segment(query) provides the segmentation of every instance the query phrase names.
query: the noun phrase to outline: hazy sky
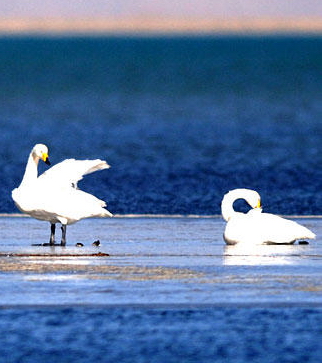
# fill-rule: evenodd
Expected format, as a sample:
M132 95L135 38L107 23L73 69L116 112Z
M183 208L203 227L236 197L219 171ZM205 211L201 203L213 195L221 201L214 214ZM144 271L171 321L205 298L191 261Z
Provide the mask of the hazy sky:
M111 18L128 17L183 17L194 18L259 17L279 18L302 17L322 17L322 0L0 0L0 17L5 18L54 17L74 17L78 18L91 17L107 17Z

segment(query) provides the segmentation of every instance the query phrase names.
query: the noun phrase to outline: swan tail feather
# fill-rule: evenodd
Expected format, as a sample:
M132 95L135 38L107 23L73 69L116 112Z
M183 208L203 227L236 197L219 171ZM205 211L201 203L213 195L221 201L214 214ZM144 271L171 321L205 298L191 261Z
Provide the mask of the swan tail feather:
M106 209L104 209L104 212L103 217L113 217L113 214Z
M304 236L300 238L307 239L314 239L316 238L316 234L311 231L308 229L307 230L305 236Z

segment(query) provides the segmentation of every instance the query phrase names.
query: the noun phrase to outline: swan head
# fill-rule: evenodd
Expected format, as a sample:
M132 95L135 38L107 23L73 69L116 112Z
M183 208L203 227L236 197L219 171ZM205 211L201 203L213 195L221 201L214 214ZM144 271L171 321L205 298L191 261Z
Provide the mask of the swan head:
M244 194L244 197L243 197L250 206L254 209L261 209L261 199L259 193L253 190L249 189L242 189Z
M34 159L40 159L44 161L47 165L50 165L50 163L48 155L48 148L46 145L42 144L36 144L33 148L31 153Z

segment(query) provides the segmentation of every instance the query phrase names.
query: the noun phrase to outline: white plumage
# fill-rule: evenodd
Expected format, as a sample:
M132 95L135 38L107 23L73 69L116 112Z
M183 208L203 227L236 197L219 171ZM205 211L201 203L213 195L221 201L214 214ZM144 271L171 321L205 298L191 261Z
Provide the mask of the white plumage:
M110 217L113 215L109 211L105 209L106 203L92 195L77 188L77 183L85 175L100 170L106 169L110 167L106 162L99 159L93 160L82 160L68 159L61 162L52 167L40 176L38 176L38 163L40 159L49 164L48 157L48 147L42 144L36 144L32 150L29 156L24 175L20 186L12 191L12 197L17 207L23 212L37 219L50 222L52 226L52 232L50 240L50 244L54 244L55 223L61 223L63 232L62 245L66 243L65 239L66 225L72 224L82 219L92 217Z
M235 244L239 243L250 244L291 244L300 239L311 239L315 238L315 234L307 228L294 221L288 220L279 216L267 213L263 213L260 204L260 197L257 192L249 189L235 189L226 194L223 198L221 208L223 217L227 222L224 233L224 239L227 244ZM247 213L242 213L234 211L233 204L238 199L244 199L253 208Z

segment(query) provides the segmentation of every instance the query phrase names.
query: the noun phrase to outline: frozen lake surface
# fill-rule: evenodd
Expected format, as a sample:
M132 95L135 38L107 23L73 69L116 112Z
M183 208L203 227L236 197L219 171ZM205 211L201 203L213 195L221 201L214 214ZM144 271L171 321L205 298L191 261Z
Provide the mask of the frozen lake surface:
M321 271L322 248L318 238L307 245L256 246L248 249L241 246L226 246L222 238L224 223L220 218L122 218L85 220L67 228L67 247L48 247L30 246L34 244L48 242L49 234L49 224L28 218L1 218L0 251L2 255L0 263L2 294L1 300L3 305L37 304L44 305L147 304L249 304L266 303L271 304L320 304L322 293ZM321 219L305 219L299 221L314 231L317 235L321 235ZM98 247L91 246L94 240L100 240L102 246ZM88 256L99 252L110 256ZM77 242L83 243L84 247L74 247ZM58 229L56 238L60 237Z
M48 242L50 225L28 218L1 217L0 222L0 275L1 297L0 324L2 331L8 332L0 337L0 354L9 362L39 362L54 358L62 362L104 362L108 361L127 362L210 362L221 359L230 362L256 361L260 362L287 361L317 361L322 353L322 348L318 343L321 332L322 315L321 248L322 220L318 218L303 218L298 221L313 230L318 237L307 245L275 246L259 246L246 250L238 246L225 246L222 237L224 222L219 218L121 218L85 220L67 228L67 247L36 247L31 244ZM100 240L101 247L91 246L94 240ZM83 243L84 247L74 247L77 242ZM100 252L102 256L88 256Z

